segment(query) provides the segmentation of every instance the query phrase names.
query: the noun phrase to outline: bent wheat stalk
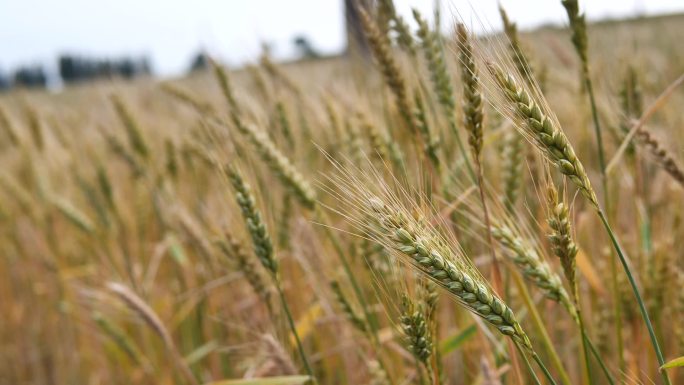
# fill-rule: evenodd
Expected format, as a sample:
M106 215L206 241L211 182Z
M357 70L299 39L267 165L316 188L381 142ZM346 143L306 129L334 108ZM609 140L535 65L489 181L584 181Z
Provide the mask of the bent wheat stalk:
M134 292L126 286L122 284L114 282L109 282L106 287L118 297L126 306L139 315L150 328L161 338L173 361L187 381L193 385L200 385L178 350L170 333L154 310L141 298Z

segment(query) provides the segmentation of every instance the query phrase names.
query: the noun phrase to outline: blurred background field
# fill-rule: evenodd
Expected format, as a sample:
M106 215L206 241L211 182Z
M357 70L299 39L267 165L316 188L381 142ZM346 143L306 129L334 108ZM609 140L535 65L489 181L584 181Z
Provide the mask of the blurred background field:
M145 55L125 55L107 62L78 56L62 60L61 81L49 81L37 71L6 78L7 89L0 93L0 305L0 384L79 384L212 383L295 384L313 380L321 384L532 384L532 372L548 383L539 366L529 371L504 334L472 314L447 289L432 287L420 268L402 262L398 252L357 227L370 212L345 208L345 196L351 193L337 178L337 161L372 194L387 184L400 198L415 221L427 221L457 248L516 315L539 357L559 384L665 383L634 297L606 234L590 202L513 128L517 125L486 80L482 80L483 145L480 156L484 182L479 184L468 176L469 150L458 149L458 142L469 144L459 46L451 26L432 35L444 59L456 111L445 114L417 24L411 21L412 46L401 41L397 20L412 20L411 13L388 18L382 1L367 3L372 23L381 30L407 93L411 111L401 111L386 69L363 37L342 53L318 52L307 35L294 42L299 53L280 61L266 50L253 60L228 66L209 50L190 58L187 73L156 76ZM608 174L604 190L591 109L569 27L548 25L518 34L540 90L582 163L628 259L667 361L684 354L684 250L678 245L684 235L681 160L684 156L684 90L676 87L656 108ZM615 157L634 123L684 71L684 13L590 22L588 55L607 162ZM577 252L577 285L586 331L603 361L592 358L587 372L581 335L571 315L514 259L519 256L502 242L489 243L482 202L489 206L492 223L507 223L531 244L560 285L572 295L574 284L566 281L560 260L554 253L546 189L555 185L567 206ZM471 37L475 50L494 51L506 70L514 72L508 36L492 30ZM497 287L491 253L496 248L504 287ZM421 342L416 340L415 313L426 319ZM404 130L406 114L426 129ZM250 185L252 197L238 189L235 177ZM446 26L455 20L446 7L439 20ZM245 223L247 200L259 214ZM684 373L669 368L671 382L684 381ZM347 33L365 33L359 19ZM439 150L436 161L430 160L429 143ZM486 69L478 56L479 74L486 79ZM514 284L517 276L528 278L523 287ZM434 31L435 17L425 11ZM459 130L449 130L453 118Z

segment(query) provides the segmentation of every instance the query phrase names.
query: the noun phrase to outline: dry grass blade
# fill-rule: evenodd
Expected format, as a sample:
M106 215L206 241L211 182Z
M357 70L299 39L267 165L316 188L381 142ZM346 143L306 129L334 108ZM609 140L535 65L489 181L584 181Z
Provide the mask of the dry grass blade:
M188 382L194 385L198 385L199 383L187 365L178 351L171 335L161 320L156 313L147 303L128 287L122 284L114 282L110 282L105 286L113 293L127 306L141 317L145 322L162 340L165 346L172 358L175 364Z
M636 135L639 130L657 110L661 108L679 86L684 85L684 74L682 74L665 89L646 109L642 115L632 126L629 132L622 142L615 154L606 167L606 173L609 173L618 163L621 157L624 153L633 137Z

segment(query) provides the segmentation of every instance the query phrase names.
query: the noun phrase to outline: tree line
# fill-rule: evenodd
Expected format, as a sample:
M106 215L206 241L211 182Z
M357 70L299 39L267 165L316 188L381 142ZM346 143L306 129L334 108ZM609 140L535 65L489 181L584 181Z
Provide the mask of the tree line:
M128 79L152 74L152 69L148 57L126 57L114 59L102 59L66 54L58 57L57 62L58 72L55 76L65 84L73 84L83 82L116 77ZM34 64L17 67L13 72L8 74L0 72L0 90L7 90L13 88L46 88L50 82L51 75L44 65Z

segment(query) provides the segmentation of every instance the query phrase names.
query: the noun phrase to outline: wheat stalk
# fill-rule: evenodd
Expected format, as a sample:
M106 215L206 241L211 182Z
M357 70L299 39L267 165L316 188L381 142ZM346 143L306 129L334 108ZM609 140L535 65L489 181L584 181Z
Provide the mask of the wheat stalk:
M422 137L424 145L424 151L431 163L435 168L439 168L440 164L438 153L438 151L440 144L438 139L434 138L431 132L427 117L423 100L419 92L415 90L414 95L414 103L416 107L414 115L417 128Z
M244 221L251 236L255 254L260 261L262 265L270 274L279 295L283 309L285 312L291 331L295 338L297 348L308 375L314 378L313 373L305 353L288 304L284 294L278 272L278 263L275 257L271 240L261 216L255 205L255 200L252 194L249 186L243 179L238 170L234 167L230 167L225 171L235 191L235 196L237 203L241 210Z
M438 39L437 32L431 30L426 21L416 9L413 9L413 16L419 27L417 34L421 41L424 56L427 63L434 91L437 96L438 101L444 110L448 119L452 119L456 111L456 104L451 80L444 56L444 53Z
M386 36L388 36L389 31L392 30L396 33L396 40L399 46L406 50L411 56L415 56L416 52L414 39L411 33L410 28L404 19L396 11L394 4L392 0L379 0L377 7L377 16L379 29Z
M0 125L7 135L12 145L17 146L20 144L19 137L13 124L6 112L4 108L0 104Z
M665 148L660 141L647 130L644 126L640 126L635 133L637 143L646 148L646 149L660 166L678 183L684 187L684 170L672 154L667 150Z
M117 115L124 126L128 137L129 143L134 152L138 154L142 159L148 159L150 151L143 137L142 130L130 111L121 98L117 95L112 95L110 99L115 109Z
M402 118L407 129L412 132L416 132L416 127L411 113L412 109L408 95L406 81L401 72L400 68L390 51L390 45L386 35L382 34L368 13L364 9L359 9L363 29L379 68L387 85L394 95L397 111Z
M504 27L504 31L509 41L509 45L511 52L511 58L518 72L528 84L532 84L534 80L532 69L528 59L520 43L516 24L510 20L504 8L500 4L499 11Z
M284 103L281 101L276 102L276 115L281 132L283 136L286 140L290 148L294 148L295 144L295 140L292 131L291 126Z
M505 138L503 139L502 160L504 193L505 205L509 212L513 212L520 193L523 177L523 168L524 164L523 159L524 150L523 143L523 139L514 129L510 128L505 131Z
M459 60L461 68L461 76L464 92L463 99L464 126L469 135L468 140L470 146L471 152L476 164L480 164L483 138L483 108L478 76L475 62L467 30L463 24L458 24L457 29L459 53Z
M107 133L103 135L105 135L105 139L110 150L127 164L134 178L138 178L146 174L145 168L134 155L134 154L130 152L120 140L116 137Z
M92 318L103 333L107 335L116 345L120 349L134 362L143 368L144 371L149 373L152 369L149 363L143 354L139 350L134 341L131 340L124 330L114 324L102 314L98 312L93 312Z
M51 197L49 200L68 220L78 228L87 234L91 235L95 233L96 228L92 221L92 220L66 200L58 197Z
M354 327L358 330L363 333L367 333L369 332L366 321L354 310L349 300L342 290L338 281L333 280L330 282L330 286L333 292L335 298L345 316Z
M588 72L588 40L587 36L585 16L579 12L579 0L560 0L567 13L572 33L571 40L581 61L583 74Z
M194 109L203 114L211 114L215 113L214 107L209 103L202 100L197 96L192 94L190 91L168 82L166 82L161 84L161 89L168 94L173 97L193 107Z
M376 125L372 124L364 113L359 110L356 115L358 121L362 132L366 133L372 150L372 155L380 160L380 161L389 159L388 154L389 153L388 146L388 140L381 132Z
M25 116L28 121L28 125L30 134L36 149L42 152L45 147L45 137L43 124L40 116L35 108L27 103L25 103L23 107Z

